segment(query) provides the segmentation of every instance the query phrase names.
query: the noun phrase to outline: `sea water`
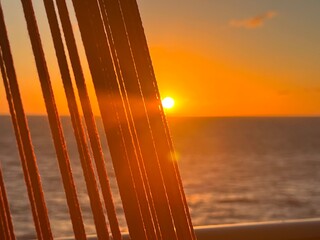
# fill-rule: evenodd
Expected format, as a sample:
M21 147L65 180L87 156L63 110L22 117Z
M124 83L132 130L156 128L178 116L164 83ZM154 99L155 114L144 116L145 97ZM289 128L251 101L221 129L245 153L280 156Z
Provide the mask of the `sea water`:
M168 119L184 186L194 225L254 222L274 220L296 219L320 217L320 118L172 118ZM28 118L29 125L40 171L52 229L55 237L73 236L72 229L55 153L47 119L41 116L33 116ZM15 230L19 239L31 239L36 236L15 140L9 116L0 116L0 159L2 166ZM95 230L76 145L71 124L69 117L62 117L62 122L86 229L87 234L94 234ZM101 120L97 119L98 127L101 134L101 138L119 219L122 230L126 231L126 224L108 150L107 143L104 137Z

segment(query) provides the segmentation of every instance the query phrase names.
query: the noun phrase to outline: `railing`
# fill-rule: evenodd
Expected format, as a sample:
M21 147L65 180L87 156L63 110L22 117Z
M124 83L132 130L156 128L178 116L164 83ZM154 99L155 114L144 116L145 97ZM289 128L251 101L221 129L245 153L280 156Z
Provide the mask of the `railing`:
M196 228L196 234L199 240L211 240L215 239L228 240L320 240L320 218L318 219L295 220L287 221L264 222L262 223L238 224L234 224L217 226L208 226Z
M320 240L320 218L316 218L314 219L291 220L255 223L241 224L213 225L200 227L196 227L195 230L198 240L267 240ZM130 240L129 234L124 234L123 237L124 240ZM93 240L97 239L96 236L92 236L87 239ZM63 240L71 240L72 238L68 239L64 238Z

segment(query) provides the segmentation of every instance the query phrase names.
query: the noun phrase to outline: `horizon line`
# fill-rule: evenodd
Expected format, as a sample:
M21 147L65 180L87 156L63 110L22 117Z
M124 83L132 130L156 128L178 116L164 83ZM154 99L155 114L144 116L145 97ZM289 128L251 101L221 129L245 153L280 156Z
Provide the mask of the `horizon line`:
M319 118L320 114L314 114L312 115L166 115L167 118L313 118L311 117ZM46 114L26 114L27 117L45 117L48 115ZM0 117L9 117L12 116L8 113L0 113ZM70 115L68 114L63 114L59 116L62 117L70 117ZM94 115L95 118L101 118L101 115ZM80 116L83 117L83 115Z

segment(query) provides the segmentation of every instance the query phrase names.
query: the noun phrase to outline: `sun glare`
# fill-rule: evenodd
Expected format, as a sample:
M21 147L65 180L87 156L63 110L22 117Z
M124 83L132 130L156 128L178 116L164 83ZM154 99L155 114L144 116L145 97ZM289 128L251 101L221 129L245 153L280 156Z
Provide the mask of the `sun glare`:
M162 100L162 104L165 109L169 109L173 108L175 103L174 99L170 97L167 97Z

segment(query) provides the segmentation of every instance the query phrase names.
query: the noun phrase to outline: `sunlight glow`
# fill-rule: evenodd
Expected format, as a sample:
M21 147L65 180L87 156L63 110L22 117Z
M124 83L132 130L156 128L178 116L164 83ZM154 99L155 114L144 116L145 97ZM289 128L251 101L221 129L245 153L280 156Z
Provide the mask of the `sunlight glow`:
M173 108L175 103L174 99L170 97L167 97L162 100L162 104L165 109L169 109Z

